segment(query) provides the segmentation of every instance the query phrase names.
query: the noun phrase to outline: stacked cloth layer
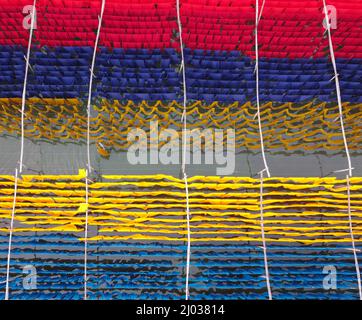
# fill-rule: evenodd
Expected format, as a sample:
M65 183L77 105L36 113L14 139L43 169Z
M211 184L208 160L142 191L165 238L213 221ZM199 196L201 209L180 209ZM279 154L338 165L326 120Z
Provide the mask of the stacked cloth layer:
M144 298L173 299L182 298L185 275L185 256L186 224L183 180L163 175L141 176L102 176L101 181L89 184L88 251L89 297L96 299L119 298ZM346 181L334 178L272 178L264 180L264 222L271 286L276 299L309 298L358 298L358 288L349 227L347 186ZM77 176L24 175L18 182L18 204L16 209L10 268L10 294L12 299L77 299L82 298L84 269L85 195L85 173L83 169ZM192 254L190 277L191 298L218 298L233 299L254 298L265 299L267 295L264 272L260 216L260 179L232 177L196 176L188 179L190 193ZM0 249L2 265L0 279L3 287L5 280L5 271L8 240L8 222L11 216L14 185L14 177L0 176ZM361 194L362 190L362 178L351 178L350 183L350 205L356 249L361 248L362 236ZM24 291L22 274L26 266L36 267L38 280L36 289ZM338 271L338 286L336 290L327 290L325 284L326 270L332 266Z
M104 13L94 71L95 75L93 97L101 97L109 99L142 101L169 100L181 101L183 89L180 68L181 61L175 2L170 0L143 0L133 1L107 0ZM231 1L196 1L186 0L181 2L181 15L185 52L186 82L188 89L188 99L227 102L255 101L254 1L247 0ZM322 1L272 1L265 4L258 28L259 56L260 99L265 101L284 102L309 102L315 99L328 102L337 100L332 78L334 74L329 57L328 39L322 24L324 17ZM98 18L101 8L101 1L72 1L70 6L63 1L38 0L36 28L33 35L29 62L31 66L28 82L27 97L84 98L88 95L89 72L98 25ZM346 102L361 102L361 17L362 1L329 1L338 11L338 28L332 31L334 48L341 85L342 99ZM0 97L12 98L21 96L23 86L25 63L24 57L29 40L29 31L23 25L30 20L23 12L23 6L29 5L28 0L18 0L10 2L1 0L0 4L1 12L0 55Z
M255 0L180 0L183 47L182 53L175 0L107 0L100 30L99 23L102 0L37 0L34 30L30 38L30 0L0 0L0 143L10 135L25 137L34 141L86 143L88 117L86 105L92 76L89 143L96 143L102 156L110 156L106 152L128 150L127 137L130 127L144 127L151 119L160 121L161 127L182 130L181 116L185 107L189 128L235 128L238 151L260 151L260 128L264 134L265 149L290 154L297 152L338 154L346 152L339 121L340 114L328 39L324 24L323 0L276 0L260 1L260 22L258 26L258 65L260 109L260 127L256 118ZM165 175L99 175L86 183L87 175L83 169L76 175L23 175L15 182L14 176L0 176L0 293L8 286L10 299L83 299L86 283L88 299L179 299L185 297L187 235L185 180ZM242 177L193 176L188 178L191 250L189 292L192 299L268 299L265 258L274 299L357 299L361 297L359 278L359 262L362 237L362 178L264 178L262 202L260 179ZM337 26L331 30L340 85L346 140L351 152L358 154L361 148L362 1L330 0L327 4L337 9ZM337 286L333 289L326 281L331 270L337 272ZM33 286L27 275L35 270L37 277ZM87 245L87 278L85 278L85 241ZM29 65L28 75L25 80L27 54ZM183 86L182 55L186 86ZM93 52L96 64L91 70ZM181 105L185 92L187 105ZM94 49L98 33L100 42Z

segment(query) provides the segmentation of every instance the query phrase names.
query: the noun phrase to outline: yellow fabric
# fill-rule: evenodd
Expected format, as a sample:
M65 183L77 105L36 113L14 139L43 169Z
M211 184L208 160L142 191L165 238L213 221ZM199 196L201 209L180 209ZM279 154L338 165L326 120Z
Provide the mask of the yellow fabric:
M315 104L309 103L304 105L289 103L277 104L269 102L261 106L261 116L265 148L272 150L280 149L292 152L296 150L302 151L325 150L336 151L343 150L343 140L340 130L340 125L336 119L339 114L338 105L328 106L324 103ZM130 101L124 105L117 101L111 102L103 99L99 104L93 106L96 116L91 118L90 135L91 140L96 143L98 153L103 157L108 158L112 150L126 150L132 142L127 142L127 135L133 126L148 130L150 120L158 120L161 129L174 128L181 130L183 124L179 121L184 108L176 102L165 104L160 101L150 104L144 102L137 104ZM49 139L53 141L72 141L77 142L86 140L87 126L87 115L82 102L76 99L49 99L31 98L26 101L25 122L25 136L31 139ZM234 128L236 132L236 147L256 151L260 150L258 126L258 122L254 117L256 110L249 102L242 105L236 102L225 106L215 102L209 105L204 105L199 100L187 106L188 124L189 129L200 128ZM362 124L360 120L362 116L362 104L355 104L343 103L345 129L350 150L360 150L362 145ZM21 106L21 99L13 99L1 98L0 103L0 134L20 134L20 127L21 115L19 111Z
M166 175L102 175L103 182L89 182L89 205L85 201L85 186L86 170L80 170L78 175L24 175L19 179L15 214L16 226L13 232L75 232L82 242L84 232L85 214L88 210L88 225L98 227L99 234L88 239L89 241L104 240L121 240L186 241L186 222L184 184L182 179ZM264 190L263 199L265 233L266 241L281 242L320 243L335 242L347 243L351 242L348 217L347 188L346 179L305 177L291 178L265 178L263 184ZM188 179L191 216L190 226L192 242L229 241L261 241L259 179L243 177L194 176ZM12 211L14 184L14 177L2 175L0 179L0 232L7 233ZM355 242L362 242L362 177L354 177L350 179L351 189L351 210Z

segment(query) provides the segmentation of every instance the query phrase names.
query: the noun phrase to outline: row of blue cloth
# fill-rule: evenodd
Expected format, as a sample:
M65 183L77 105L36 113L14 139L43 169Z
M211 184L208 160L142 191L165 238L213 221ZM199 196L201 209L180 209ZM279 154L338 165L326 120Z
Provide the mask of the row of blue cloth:
M175 100L182 101L182 75L180 71L180 54L172 49L159 50L133 49L113 49L101 48L97 55L94 72L95 76L92 96L118 100ZM237 51L226 52L220 51L185 50L186 79L188 99L193 100L217 101L226 102L255 100L255 62L250 58ZM271 59L261 58L259 62L260 100L282 102L302 102L314 99L331 102L336 100L335 84L331 80L334 74L331 63L328 58L308 59ZM64 98L85 98L88 91L90 68L93 51L92 47L62 47L50 48L32 49L30 61L31 66L28 78L27 97ZM25 49L21 47L0 46L0 97L21 97L23 88L25 64ZM340 77L342 100L350 102L362 102L362 81L361 59L337 59L337 66Z

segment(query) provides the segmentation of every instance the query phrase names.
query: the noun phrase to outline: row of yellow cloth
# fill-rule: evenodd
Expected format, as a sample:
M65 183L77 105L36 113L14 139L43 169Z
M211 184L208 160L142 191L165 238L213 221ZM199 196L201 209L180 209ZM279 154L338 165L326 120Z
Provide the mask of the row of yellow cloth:
M270 150L301 151L322 151L326 150L335 151L343 150L343 140L340 128L338 106L321 103L296 104L290 103L278 104L269 102L261 106L261 115L265 147ZM108 156L111 150L126 150L132 142L127 141L127 135L133 127L149 130L151 120L158 121L159 129L171 129L182 130L182 124L180 120L183 110L182 106L176 102L164 103L160 101L153 103L136 103L129 101L123 104L118 101L99 100L93 107L90 130L91 140L97 143L98 151L102 156ZM26 101L25 116L25 136L34 140L44 139L56 142L85 142L87 129L87 116L83 102L77 99L47 99L33 98ZM188 125L189 130L195 129L216 128L221 129L234 128L236 133L236 147L256 150L260 150L260 144L257 120L255 116L256 109L250 102L243 104L236 103L225 105L216 102L206 106L198 100L187 107ZM0 134L21 134L21 99L13 99L1 98L0 103ZM362 142L361 129L362 104L352 104L346 103L343 105L345 126L349 149L357 151L361 149Z
M80 170L79 175L23 175L18 181L15 216L16 226L15 233L34 232L75 232L80 240L83 240L86 212L88 213L88 225L97 228L97 235L90 236L89 241L102 240L147 240L184 241L187 236L186 225L184 181L169 175L102 175L100 181L89 182L89 202L86 202L85 170ZM263 180L263 201L265 236L267 241L311 243L332 242L350 243L351 239L350 233L348 211L347 181L341 178L267 178ZM191 217L191 241L196 242L223 241L261 241L260 204L260 179L241 177L196 176L188 178L189 198ZM362 242L362 177L350 178L350 206L353 225L353 231L356 242ZM0 232L7 233L12 211L14 192L14 176L0 176Z

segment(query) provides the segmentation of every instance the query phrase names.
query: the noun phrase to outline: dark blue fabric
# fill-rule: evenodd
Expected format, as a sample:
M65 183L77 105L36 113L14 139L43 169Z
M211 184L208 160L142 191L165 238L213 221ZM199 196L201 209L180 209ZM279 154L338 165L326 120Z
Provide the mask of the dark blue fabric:
M93 97L102 97L110 99L139 101L170 100L182 101L182 79L179 70L180 56L174 49L160 50L136 49L110 49L103 48L97 53L93 91ZM185 49L187 90L189 100L204 100L208 102L217 101L228 103L235 101L255 101L255 86L254 61L238 52L191 50ZM314 99L330 102L336 102L335 81L330 81L333 76L332 63L327 59L281 59L275 58L269 59L261 58L259 66L260 92L260 101L291 102L305 102ZM45 48L32 50L30 62L32 67L29 71L27 97L87 98L93 47L67 47ZM21 97L23 87L25 63L25 49L21 47L0 46L0 97ZM337 59L337 66L340 77L342 100L348 102L362 102L362 59Z

